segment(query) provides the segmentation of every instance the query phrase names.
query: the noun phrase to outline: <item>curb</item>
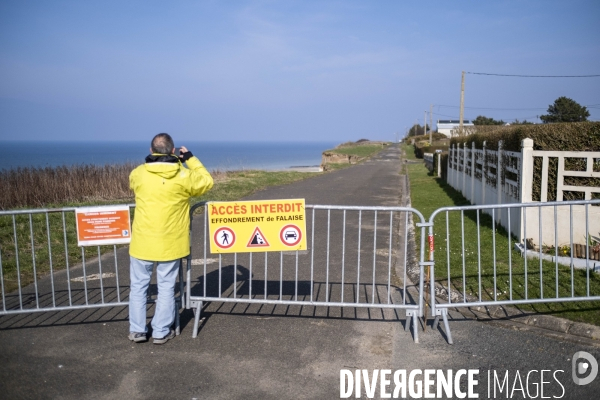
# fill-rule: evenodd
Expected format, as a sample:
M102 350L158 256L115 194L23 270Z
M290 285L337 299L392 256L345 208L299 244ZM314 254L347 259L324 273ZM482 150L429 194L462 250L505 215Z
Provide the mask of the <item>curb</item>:
M527 313L511 307L494 306L490 307L469 307L464 311L468 310L475 316L477 320L499 320L508 321L552 331L581 337L594 340L600 340L600 327L586 323L576 322L562 318L550 315L531 313ZM464 312L457 308L457 311L466 316Z

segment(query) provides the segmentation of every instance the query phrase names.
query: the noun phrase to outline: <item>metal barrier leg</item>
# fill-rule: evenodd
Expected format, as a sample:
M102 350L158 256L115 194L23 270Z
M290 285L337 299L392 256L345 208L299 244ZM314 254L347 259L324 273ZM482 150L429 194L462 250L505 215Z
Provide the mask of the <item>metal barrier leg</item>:
M406 320L404 328L405 331L409 331L411 322L411 315L407 313Z
M202 307L203 302L197 302L196 307L194 310L195 317L194 320L194 325L192 334L192 338L196 338L197 336L199 325L199 321L201 313Z
M182 302L181 296L177 302L176 301L177 306L175 310L175 330L176 336L179 336L181 331L180 326L180 320L181 300Z
M416 314L415 312L412 317L413 321L412 320L414 336L414 341L415 343L419 343L418 336L418 318Z
M453 341L451 333L447 316L447 310L443 310L443 311L442 315L445 328L446 334L448 341L449 344L453 344Z
M439 316L440 315L436 316L432 324L432 330L436 331L439 321Z
M180 298L181 300L179 304L179 310L183 309L185 307L183 299L184 299L184 288L183 267L183 259L180 260L179 275L179 288Z

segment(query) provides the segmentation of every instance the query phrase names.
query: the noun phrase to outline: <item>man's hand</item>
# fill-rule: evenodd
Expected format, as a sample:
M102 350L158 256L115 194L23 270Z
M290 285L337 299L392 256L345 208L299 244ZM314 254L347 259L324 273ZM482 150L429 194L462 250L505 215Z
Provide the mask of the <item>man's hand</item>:
M181 146L181 148L179 157L183 163L184 162L185 162L193 156L193 155L185 146Z

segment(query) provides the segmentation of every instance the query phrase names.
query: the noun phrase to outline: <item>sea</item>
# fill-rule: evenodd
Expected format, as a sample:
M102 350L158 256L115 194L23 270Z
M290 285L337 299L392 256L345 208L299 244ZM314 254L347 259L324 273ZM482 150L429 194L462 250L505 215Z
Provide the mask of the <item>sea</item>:
M33 141L0 141L4 153L0 158L0 170L7 170L28 167L42 168L63 166L121 164L128 163L141 164L149 153L150 141L131 141L127 142L105 141L89 142ZM323 151L334 148L339 143L331 141L311 142L255 142L183 141L175 145L187 147L210 170L220 170L224 171L256 169L267 170L282 170L301 167L318 167L321 162L321 155Z

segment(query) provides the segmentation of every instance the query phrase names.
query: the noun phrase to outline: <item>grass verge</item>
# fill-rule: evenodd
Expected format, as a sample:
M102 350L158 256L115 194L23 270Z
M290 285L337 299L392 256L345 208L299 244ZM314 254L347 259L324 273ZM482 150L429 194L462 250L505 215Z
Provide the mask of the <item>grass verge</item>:
M224 172L213 173L215 184L213 188L202 196L190 200L191 204L201 201L231 201L240 199L268 187L288 184L314 176L321 174L320 172L275 171L251 170L246 171Z
M493 300L501 301L544 298L549 299L572 296L600 295L600 278L598 274L534 259L524 259L514 248L515 239L509 236L504 229L495 225L490 215L474 211L440 213L434 220L434 232L436 281L444 286L484 301ZM412 207L418 209L428 219L435 210L442 207L468 205L468 201L458 192L441 180L429 174L422 163L415 164L407 163L405 167L410 181ZM554 315L572 320L600 325L600 301L576 301L572 302L554 302L517 305L519 309ZM407 160L415 159L411 146L404 146Z
M380 151L390 143L365 144L355 143L347 143L339 146L334 149L327 150L326 152L354 156L361 158L366 158L372 156Z

